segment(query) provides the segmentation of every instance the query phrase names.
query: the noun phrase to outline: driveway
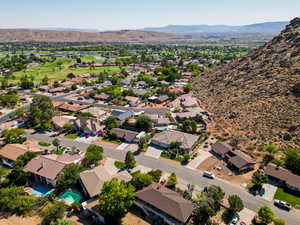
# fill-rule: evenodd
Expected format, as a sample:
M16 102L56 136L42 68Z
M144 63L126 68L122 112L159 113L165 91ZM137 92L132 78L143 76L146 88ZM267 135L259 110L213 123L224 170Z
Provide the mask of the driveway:
M154 158L159 159L162 152L162 150L157 148L153 146L149 146L145 154L145 156L146 156Z
M117 150L125 150L126 148L129 144L127 143L123 143L119 145L116 149Z
M263 187L265 191L263 196L261 197L269 201L273 201L275 193L276 193L277 189L277 188L276 184L270 183L271 182L264 184Z
M208 151L201 151L197 154L199 155L191 161L185 166L188 168L193 169L197 169L198 166L208 158L212 156L212 154Z
M238 213L240 217L240 221L238 222L245 222L246 224L247 225L253 224L251 222L254 217L256 214L256 212L246 208L245 208L240 212Z

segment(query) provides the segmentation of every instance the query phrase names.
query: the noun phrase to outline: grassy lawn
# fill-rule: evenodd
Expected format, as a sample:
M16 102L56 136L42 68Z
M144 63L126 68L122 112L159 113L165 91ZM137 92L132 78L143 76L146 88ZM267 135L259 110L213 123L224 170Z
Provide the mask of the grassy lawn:
M116 168L121 169L123 169L125 167L125 163L121 161L116 161L114 164Z
M170 159L175 161L182 162L184 161L184 158L181 156L175 158L171 158L166 152L163 152L161 155L162 158Z
M68 67L76 63L75 60L68 58L58 58L53 62L44 64L26 69L26 71L21 71L13 73L17 80L26 73L29 77L30 76L32 75L35 79L35 81L41 81L44 77L46 75L48 76L49 80L61 80L66 78L67 74L72 73L76 75L79 75L87 73L98 73L102 71L106 71L117 72L121 69L117 66L113 66L97 67L94 69L90 70L90 68L83 68L79 67L75 68L70 68ZM88 58L88 55L84 57ZM61 63L61 66L58 65Z
M115 144L119 144L123 143L119 140L117 140L106 137L107 138L103 138L102 141L111 143Z
M46 147L51 146L51 143L41 141L37 143L39 144L37 145L43 146L41 147Z
M274 199L276 199L284 201L292 205L293 206L300 205L300 195L296 196L298 195L293 195L293 193L289 192L288 192L282 188L278 188L275 194Z
M67 135L64 137L71 139L75 139L79 137L77 133L72 133Z

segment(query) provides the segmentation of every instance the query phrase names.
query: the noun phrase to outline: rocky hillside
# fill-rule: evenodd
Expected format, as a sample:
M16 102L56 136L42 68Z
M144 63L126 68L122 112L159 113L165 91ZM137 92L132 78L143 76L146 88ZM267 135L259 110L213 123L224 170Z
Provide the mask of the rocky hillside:
M195 80L194 85L195 91L203 106L213 114L214 122L211 129L215 133L221 137L232 140L233 142L242 146L260 146L272 143L283 148L296 147L300 148L300 18L295 18L280 34L258 49L254 50L247 55L232 62L209 71Z
M0 42L58 42L122 42L146 42L169 41L179 39L182 37L178 35L149 31L142 31L128 30L112 32L86 32L68 31L46 30L17 29L0 29Z

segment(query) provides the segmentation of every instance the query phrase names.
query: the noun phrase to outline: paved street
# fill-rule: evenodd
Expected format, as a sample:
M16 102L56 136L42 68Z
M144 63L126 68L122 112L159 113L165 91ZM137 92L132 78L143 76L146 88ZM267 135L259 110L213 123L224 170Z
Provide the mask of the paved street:
M175 172L178 177L198 186L202 188L206 186L213 185L218 185L222 187L225 192L229 195L236 194L240 196L243 200L246 208L255 211L262 205L266 205L272 208L276 215L276 217L285 219L287 225L299 225L300 217L300 213L295 210L288 212L281 210L274 206L272 202L263 199L259 196L255 197L247 192L243 189L228 182L217 178L217 179L212 180L202 177L202 173L199 171L190 169L165 160L161 160L150 157L140 155L136 157L138 165L152 168L159 169L167 173ZM120 160L125 160L126 151L118 151L114 149L116 147L104 146L104 152L105 156L115 159ZM88 145L88 144L79 142L69 139L61 139L62 144L68 146L77 146L80 150L85 151ZM35 134L31 135L27 136L41 141L51 142L52 138L44 134Z

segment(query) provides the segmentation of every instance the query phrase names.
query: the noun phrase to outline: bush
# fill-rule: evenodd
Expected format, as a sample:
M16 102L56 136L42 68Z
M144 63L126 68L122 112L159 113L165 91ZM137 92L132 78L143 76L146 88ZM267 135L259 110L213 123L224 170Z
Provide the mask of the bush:
M53 222L57 221L58 219L62 219L65 213L67 208L65 204L61 202L56 202L52 203L48 203L44 209L43 208L42 214L43 218L42 225L49 225Z
M152 170L149 172L148 173L152 178L154 182L158 183L159 182L162 175L162 171L157 169L158 170Z
M275 225L285 225L285 221L282 219L277 218L273 220L274 224Z

